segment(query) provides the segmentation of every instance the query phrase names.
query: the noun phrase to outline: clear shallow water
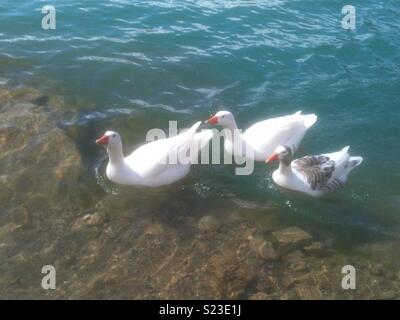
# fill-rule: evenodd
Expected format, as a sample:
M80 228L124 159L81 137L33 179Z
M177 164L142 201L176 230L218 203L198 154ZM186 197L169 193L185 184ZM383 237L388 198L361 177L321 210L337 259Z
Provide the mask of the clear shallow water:
M386 235L397 238L400 226L399 197L399 151L398 143L400 75L400 4L396 1L354 1L357 11L357 30L349 31L341 29L341 1L104 1L52 1L57 10L57 30L42 31L40 8L46 3L42 1L3 1L0 5L0 82L7 85L28 85L63 97L68 104L62 125L70 132L83 155L85 162L93 173L105 154L92 143L104 130L112 128L122 133L128 151L143 140L148 128L167 128L169 120L177 120L185 127L219 109L229 109L236 115L239 126L244 128L257 120L301 110L316 113L320 120L306 136L303 146L307 153L325 153L350 145L352 154L364 156L364 164L353 172L345 189L323 199L317 200L279 192L270 179L271 168L258 163L254 174L247 177L235 177L231 168L220 166L197 166L183 186L194 189L198 199L241 198L244 208L246 201L260 206L269 199L279 204L282 220L312 228L319 232L327 229L351 249L355 244L351 240L377 238Z

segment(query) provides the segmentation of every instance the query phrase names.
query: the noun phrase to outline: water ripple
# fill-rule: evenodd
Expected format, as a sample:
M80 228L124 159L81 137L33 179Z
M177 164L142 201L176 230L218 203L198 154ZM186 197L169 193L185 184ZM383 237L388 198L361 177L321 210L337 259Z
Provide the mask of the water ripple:
M80 61L96 61L110 63L119 63L133 65L138 66L140 67L141 65L132 61L126 59L116 58L107 57L97 56L85 56L77 58Z

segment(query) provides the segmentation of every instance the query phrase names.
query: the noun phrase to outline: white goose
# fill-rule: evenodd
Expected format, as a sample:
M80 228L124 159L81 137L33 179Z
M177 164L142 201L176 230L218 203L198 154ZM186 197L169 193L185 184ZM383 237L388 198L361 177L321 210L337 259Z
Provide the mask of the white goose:
M286 146L278 146L275 152L266 160L266 164L279 159L279 168L273 172L272 176L275 183L284 188L305 193L312 196L317 197L336 190L343 187L347 179L348 174L356 167L362 163L363 158L358 156L351 157L348 152L350 146L348 146L337 152L326 154L302 157L296 160L292 161L292 153L290 148Z
M237 127L233 114L227 111L220 111L206 121L206 123L221 125L224 129L224 148L228 153L232 154L236 157L259 161L263 161L272 154L278 145L286 145L291 147L293 153L298 147L306 132L317 120L317 116L313 114L303 115L299 111L291 115L274 118L258 122L250 127L242 134Z
M106 170L106 176L112 181L118 184L127 185L133 185L155 187L173 183L187 175L194 158L197 159L199 151L207 145L212 136L212 130L204 130L200 132L196 132L202 122L199 121L188 130L174 137L153 141L141 146L128 156L124 158L121 138L117 132L107 131L103 136L96 140L96 143L106 147L109 158ZM192 152L188 157L188 151Z

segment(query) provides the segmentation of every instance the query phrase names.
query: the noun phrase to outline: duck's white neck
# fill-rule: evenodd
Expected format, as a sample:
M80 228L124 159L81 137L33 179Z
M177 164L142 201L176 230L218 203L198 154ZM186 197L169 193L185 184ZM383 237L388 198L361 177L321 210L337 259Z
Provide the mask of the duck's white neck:
M278 170L280 174L286 176L286 177L294 175L293 174L291 167L291 161L285 162L281 160L279 162L279 166Z
M231 121L224 126L227 129L233 132L234 131L236 130L234 129L238 129L238 127L236 123L235 119L231 119L233 120Z
M125 161L124 156L122 150L122 145L116 145L106 149L109 157L109 161L106 172L108 178L112 181L119 184L140 184L142 180L140 176L133 170L129 167Z
M225 139L231 142L232 144L237 143L241 144L242 143L241 132L238 128L234 118L232 121L224 125L223 132Z
M118 144L107 148L107 152L109 157L109 161L111 165L115 166L119 166L123 164L124 164L124 157L121 144Z

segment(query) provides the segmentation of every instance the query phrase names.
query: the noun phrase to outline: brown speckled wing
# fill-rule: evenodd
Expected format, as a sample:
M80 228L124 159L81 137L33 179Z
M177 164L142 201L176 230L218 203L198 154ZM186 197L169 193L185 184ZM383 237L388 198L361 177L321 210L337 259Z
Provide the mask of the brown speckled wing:
M326 156L307 156L294 160L291 167L301 175L312 190L320 190L324 191L330 184L329 180L330 180L335 169L335 162ZM332 188L334 186L330 186Z

